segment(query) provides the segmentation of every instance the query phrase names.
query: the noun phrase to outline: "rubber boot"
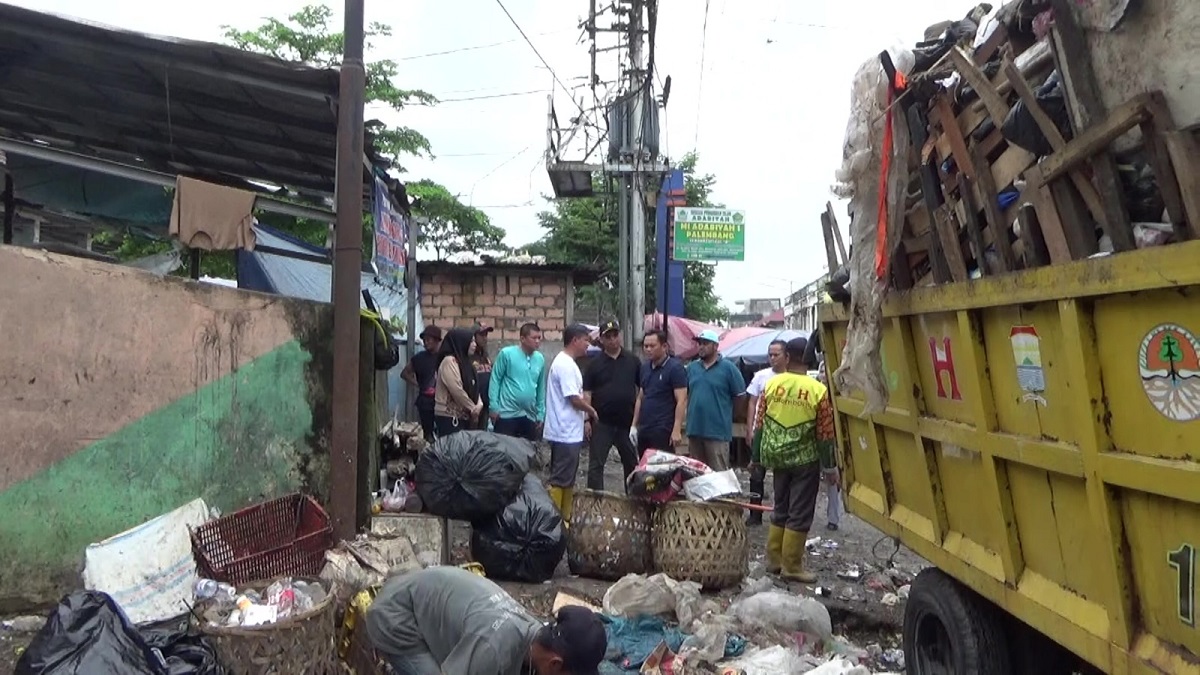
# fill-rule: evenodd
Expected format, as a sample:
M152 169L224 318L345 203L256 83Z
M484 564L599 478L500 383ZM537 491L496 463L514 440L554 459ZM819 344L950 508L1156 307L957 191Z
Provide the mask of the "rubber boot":
M570 527L573 510L573 488L560 488L561 494L561 504L559 508L564 527Z
M782 549L785 537L785 529L781 527L771 524L768 531L767 546L767 553L766 570L768 574L777 574L781 572L783 559L782 554Z
M751 497L750 502L752 504L761 506L765 487L765 479L766 469L760 465L751 471L749 482L750 492L758 496ZM763 515L761 511L755 510L750 510L747 519L747 525L754 526L758 526L762 524Z
M785 580L809 584L817 582L817 576L813 573L806 571L804 565L806 550L807 532L799 532L785 529L783 540L782 551L782 571L780 576Z
M563 488L553 486L549 486L548 491L551 500L562 515L563 512Z

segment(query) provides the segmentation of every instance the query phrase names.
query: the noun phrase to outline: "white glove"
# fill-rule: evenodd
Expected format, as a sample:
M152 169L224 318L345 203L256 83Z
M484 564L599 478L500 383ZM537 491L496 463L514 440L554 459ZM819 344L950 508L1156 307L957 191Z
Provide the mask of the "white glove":
M636 427L631 427L629 434L629 439L632 445L637 446L638 440L638 431Z

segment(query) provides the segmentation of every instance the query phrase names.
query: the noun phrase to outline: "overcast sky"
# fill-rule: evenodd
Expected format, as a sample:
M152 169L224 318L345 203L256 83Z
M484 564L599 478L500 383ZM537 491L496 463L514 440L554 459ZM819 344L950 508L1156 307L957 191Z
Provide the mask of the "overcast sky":
M747 212L746 263L720 263L715 289L727 306L749 297L781 297L823 273L824 256L818 216L829 199L849 111L851 77L861 63L893 43L912 46L932 22L963 17L973 5L967 0L660 0L656 56L658 75L672 77L672 89L663 129L663 150L673 159L697 148L702 172L717 175L715 200ZM406 179L432 178L488 213L494 223L506 229L510 246L528 243L543 235L535 218L551 188L542 161L546 140L547 95L555 81L495 0L367 0L367 20L392 24L394 38L378 43L368 57L391 58L400 62L399 86L426 89L445 101L436 107L408 110L395 117L369 110L374 116L413 127L430 138L437 159L408 159ZM217 42L224 24L250 28L267 16L282 17L307 3L294 0L216 0L166 4L144 0L14 0L17 5L145 32ZM589 56L576 28L588 9L588 0L502 0L561 81L572 87L589 72ZM574 107L560 89L556 104L561 120ZM617 75L613 62L601 62L600 77L611 80ZM847 224L843 208L838 210L843 229Z

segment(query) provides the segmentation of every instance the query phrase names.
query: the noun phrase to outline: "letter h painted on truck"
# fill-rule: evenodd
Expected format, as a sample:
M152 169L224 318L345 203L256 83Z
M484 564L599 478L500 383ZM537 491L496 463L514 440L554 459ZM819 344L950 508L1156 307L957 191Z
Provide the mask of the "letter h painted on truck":
M950 337L943 337L940 349L936 339L931 337L929 343L934 376L937 387L936 391L938 398L961 401L962 398L957 381ZM948 397L943 379L943 373L947 378L950 390Z

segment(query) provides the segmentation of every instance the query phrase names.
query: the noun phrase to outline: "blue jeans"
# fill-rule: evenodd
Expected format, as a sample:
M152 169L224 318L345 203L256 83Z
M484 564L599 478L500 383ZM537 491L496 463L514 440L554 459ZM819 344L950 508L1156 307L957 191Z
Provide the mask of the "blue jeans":
M406 655L385 655L388 661L397 675L442 675L440 666L431 654L426 652Z

